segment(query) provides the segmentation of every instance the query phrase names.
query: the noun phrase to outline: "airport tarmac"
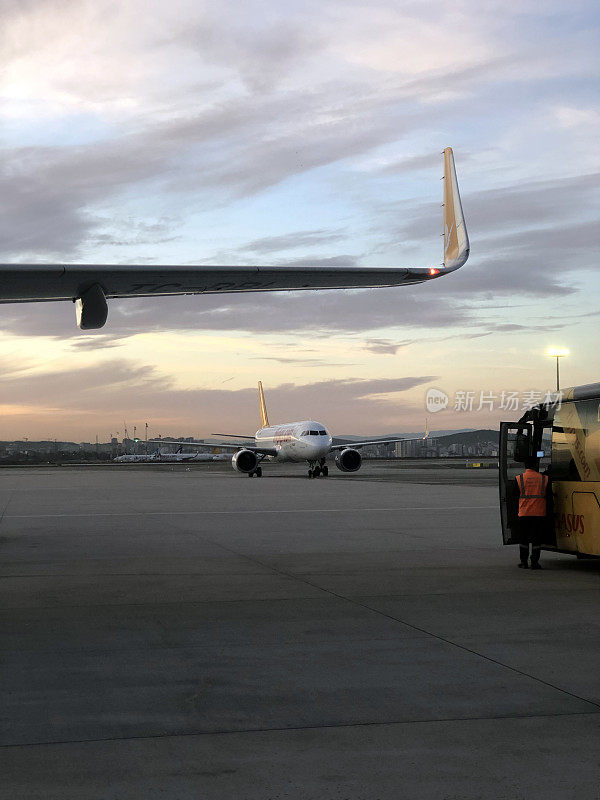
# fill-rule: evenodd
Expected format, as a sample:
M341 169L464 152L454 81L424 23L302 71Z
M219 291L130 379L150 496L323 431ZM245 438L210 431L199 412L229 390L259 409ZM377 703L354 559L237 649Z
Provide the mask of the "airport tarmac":
M235 474L228 465L101 468L0 469L1 712L0 747L0 798L129 800L135 798L358 800L517 798L600 800L600 561L543 553L543 572L519 571L517 550L501 546L494 470L405 468L378 462L355 474L308 481L301 466L267 466L262 480Z

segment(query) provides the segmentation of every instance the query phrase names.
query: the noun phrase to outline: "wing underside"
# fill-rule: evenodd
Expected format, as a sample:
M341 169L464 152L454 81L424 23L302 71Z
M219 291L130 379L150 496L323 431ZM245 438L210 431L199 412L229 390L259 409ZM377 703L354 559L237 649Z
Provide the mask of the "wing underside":
M0 265L0 303L40 301L73 300L83 296L93 285L100 284L106 298L144 297L224 293L391 287L421 282L431 277L427 269L350 267L265 267L215 266L209 267L175 266L55 265Z

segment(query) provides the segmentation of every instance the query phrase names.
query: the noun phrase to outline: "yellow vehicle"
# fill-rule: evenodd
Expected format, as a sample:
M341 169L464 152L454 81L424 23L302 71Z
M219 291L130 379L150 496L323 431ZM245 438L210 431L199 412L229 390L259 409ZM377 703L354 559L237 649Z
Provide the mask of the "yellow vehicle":
M517 490L514 478L525 469L523 463L527 457L538 456L540 471L550 475L553 502L548 514L548 524L543 549L574 554L578 556L600 556L600 382L572 388L563 392L561 401L536 406L525 413L517 423L503 422L500 427L500 457L499 462L500 506L504 544L518 544Z

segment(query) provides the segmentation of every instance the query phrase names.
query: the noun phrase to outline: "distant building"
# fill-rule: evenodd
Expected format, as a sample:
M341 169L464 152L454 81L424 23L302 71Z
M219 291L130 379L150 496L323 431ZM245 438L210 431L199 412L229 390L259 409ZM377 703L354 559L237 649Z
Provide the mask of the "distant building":
M437 454L437 449L436 440L424 439L407 439L395 443L395 457L402 458L423 458L428 457L429 453Z

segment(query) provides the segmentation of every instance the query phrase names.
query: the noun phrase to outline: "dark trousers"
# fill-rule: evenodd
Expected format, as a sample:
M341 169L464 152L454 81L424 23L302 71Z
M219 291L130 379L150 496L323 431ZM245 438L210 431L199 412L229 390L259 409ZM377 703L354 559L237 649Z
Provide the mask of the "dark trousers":
M529 555L529 547L531 544L531 564L537 564L540 560L541 546L545 529L545 517L519 517L519 537L520 557L521 563L527 563Z

